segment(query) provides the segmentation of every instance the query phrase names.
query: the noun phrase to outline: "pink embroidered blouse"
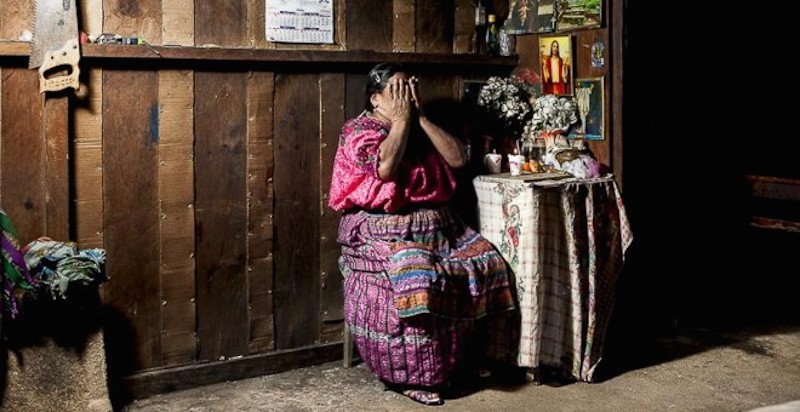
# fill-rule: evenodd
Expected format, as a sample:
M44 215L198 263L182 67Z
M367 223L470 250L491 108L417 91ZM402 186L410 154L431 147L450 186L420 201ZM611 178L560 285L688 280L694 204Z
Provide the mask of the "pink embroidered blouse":
M368 210L382 210L388 213L392 213L412 204L431 204L447 202L454 194L456 182L453 173L442 157L431 144L422 145L409 136L405 155L395 174L391 180L381 180L378 175L379 145L388 135L389 131L386 126L362 113L357 117L346 122L343 127L339 139L339 145L335 157L329 195L329 206L335 210L363 209Z

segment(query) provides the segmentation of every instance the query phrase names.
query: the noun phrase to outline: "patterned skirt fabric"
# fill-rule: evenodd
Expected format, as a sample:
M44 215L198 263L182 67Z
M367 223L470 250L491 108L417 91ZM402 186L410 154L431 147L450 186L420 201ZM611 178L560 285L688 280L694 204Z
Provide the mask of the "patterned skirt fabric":
M434 386L445 382L473 338L476 320L489 314L506 311L515 308L505 263L493 246L444 207L439 209L422 209L405 214L376 214L360 212L343 215L338 240L342 247L341 268L346 277L344 287L345 317L361 357L372 371L382 380L400 384Z

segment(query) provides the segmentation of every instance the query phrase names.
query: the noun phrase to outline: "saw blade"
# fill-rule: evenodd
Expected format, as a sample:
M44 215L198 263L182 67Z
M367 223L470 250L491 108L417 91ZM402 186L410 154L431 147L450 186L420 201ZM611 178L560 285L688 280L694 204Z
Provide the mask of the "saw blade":
M31 55L29 59L29 68L35 68L41 66L48 52L63 50L69 41L73 40L77 42L78 32L76 0L35 0L35 20Z

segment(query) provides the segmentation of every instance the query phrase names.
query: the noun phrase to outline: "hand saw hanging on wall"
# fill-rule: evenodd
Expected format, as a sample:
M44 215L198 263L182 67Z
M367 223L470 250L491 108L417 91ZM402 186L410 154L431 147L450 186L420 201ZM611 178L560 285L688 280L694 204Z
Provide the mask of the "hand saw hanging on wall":
M76 0L36 0L35 7L35 22L31 55L29 61L29 68L39 68L40 80L40 92L62 90L66 88L79 89L79 69L78 65L80 57Z

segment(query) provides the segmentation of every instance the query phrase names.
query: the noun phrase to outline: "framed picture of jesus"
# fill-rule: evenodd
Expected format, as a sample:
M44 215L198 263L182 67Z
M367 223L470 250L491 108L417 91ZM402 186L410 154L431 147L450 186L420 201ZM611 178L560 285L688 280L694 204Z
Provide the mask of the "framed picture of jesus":
M566 95L573 96L573 66L572 37L569 35L560 35L556 36L543 36L539 37L540 60L541 70L540 74L543 94Z

